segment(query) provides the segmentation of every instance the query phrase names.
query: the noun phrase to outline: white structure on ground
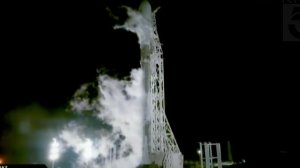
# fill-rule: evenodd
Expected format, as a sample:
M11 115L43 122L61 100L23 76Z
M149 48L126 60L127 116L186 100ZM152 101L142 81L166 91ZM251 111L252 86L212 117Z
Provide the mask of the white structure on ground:
M222 168L221 150L221 148L220 143L201 143L200 141L199 146L200 144L200 150L199 148L198 152L200 159L200 164L201 168L213 168L215 167ZM205 161L205 165L204 167L204 163Z

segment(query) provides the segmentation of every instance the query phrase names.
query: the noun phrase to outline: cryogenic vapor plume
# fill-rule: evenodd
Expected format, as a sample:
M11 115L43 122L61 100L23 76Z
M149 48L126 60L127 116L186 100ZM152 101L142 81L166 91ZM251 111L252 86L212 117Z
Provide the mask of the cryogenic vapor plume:
M124 29L131 32L136 34L138 37L139 43L141 48L145 45L149 45L153 36L153 33L152 18L148 16L152 16L151 9L151 7L146 5L149 3L142 3L139 10L141 11L138 11L131 9L133 8L128 7L124 7L127 11L128 18L124 24L122 25L118 25L114 26L114 29Z
M87 89L90 85L84 85L76 92L74 100L71 102L72 110L80 116L85 117L87 122L79 122L75 120L67 124L65 128L60 132L59 138L64 144L65 148L71 149L78 157L74 167L82 167L80 166L93 167L133 168L138 166L141 162L143 138L143 101L145 96L143 86L143 73L141 69L135 69L131 71L130 80L118 80L105 75L100 75L98 78L98 85L96 86L98 91L98 96L93 99L89 98Z
M73 167L91 167L134 168L141 164L142 157L144 118L144 101L145 97L144 78L144 72L140 69L135 69L131 71L130 80L118 80L106 75L99 75L97 85L92 84L84 85L75 93L74 99L71 103L72 111L82 117L87 117L87 122L79 122L75 120L69 123L60 133L59 138L65 145L65 148L72 150L78 157ZM142 6L142 12L136 11L128 7L124 7L127 9L128 19L123 25L118 25L113 28L117 29L123 29L137 34L141 48L150 43L153 35L152 19L148 17L151 10L150 6ZM92 94L88 92L89 88L93 88L97 90L97 96L91 96Z
M145 102L144 72L140 69L132 69L129 80L120 80L104 75L100 75L95 83L83 85L75 94L73 99L70 103L72 113L67 114L62 110L53 114L38 106L32 106L28 109L18 110L12 113L8 118L12 121L21 121L13 125L13 130L2 140L12 142L9 146L5 147L16 163L32 162L33 163L39 162L44 163L50 153L50 160L55 160L55 167L74 168L82 167L95 168L134 168L141 164L142 158L143 137ZM151 11L150 7L144 6L142 12L126 7L128 16L127 21L122 25L118 25L113 28L118 29L123 29L137 34L141 48L150 43L153 35L152 19L148 17ZM53 155L53 151L48 151L46 143L50 146L52 138L55 138L59 146L59 156ZM17 153L18 157L12 155Z

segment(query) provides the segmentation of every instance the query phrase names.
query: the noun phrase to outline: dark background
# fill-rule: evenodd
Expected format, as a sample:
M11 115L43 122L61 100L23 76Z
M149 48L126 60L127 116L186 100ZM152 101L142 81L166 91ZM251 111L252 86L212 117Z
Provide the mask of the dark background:
M299 124L297 120L298 75L299 67L295 58L299 55L299 43L282 41L281 4L268 1L230 2L198 2L190 1L169 2L156 0L151 2L153 7L162 6L157 15L158 29L164 53L165 69L166 111L170 123L180 148L186 159L197 159L196 149L199 141L221 142L225 151L226 140L231 140L233 151L233 156L235 160L245 159L253 163L260 163L273 164L275 160L283 164L286 158L291 159L296 150L292 145L298 141L296 137ZM1 4L1 59L0 63L1 89L1 115L3 116L12 109L36 102L48 108L64 107L81 84L95 80L99 68L106 67L111 74L116 74L120 77L129 75L130 69L139 67L139 47L135 35L121 30L115 31L111 27L116 23L108 16L107 7L115 11L122 4L138 7L139 1L111 1L107 0L67 1L12 1ZM6 129L4 123L0 131Z

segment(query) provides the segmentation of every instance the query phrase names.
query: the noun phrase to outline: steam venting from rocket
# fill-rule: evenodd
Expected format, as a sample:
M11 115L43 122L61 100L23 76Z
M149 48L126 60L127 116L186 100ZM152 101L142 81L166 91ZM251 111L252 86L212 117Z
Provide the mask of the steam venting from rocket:
M97 84L93 86L97 91L97 96L92 99L87 89L93 85L89 84L84 85L75 93L74 98L71 102L71 110L77 115L82 117L82 120L76 120L69 122L59 134L57 139L64 145L64 151L70 151L77 156L76 162L72 162L72 167L87 167L91 168L96 167L127 168L134 168L141 164L142 158L144 115L144 102L145 96L143 71L140 69L133 69L131 72L130 80L121 80L115 79L106 75L101 75L98 77ZM152 17L151 8L148 2L142 3L140 11L133 10L129 7L124 7L127 9L128 19L123 25L116 25L114 29L123 29L137 34L140 46L148 45L152 37L153 28L151 18ZM88 124L92 119L94 124Z
M142 162L145 109L145 79L143 69L132 69L129 78L121 80L114 78L104 74L100 74L95 82L82 85L75 93L71 101L69 109L46 109L37 104L26 107L19 108L11 111L7 117L7 121L10 125L10 131L0 138L0 144L8 144L5 146L0 146L5 148L9 161L13 163L45 163L51 168L51 161L48 157L49 153L54 153L51 148L52 138L59 144L59 154L49 158L56 158L55 163L55 167L68 168L76 168L80 167L87 168L137 168ZM116 25L114 29L124 29L137 35L141 49L146 45L150 44L153 32L151 7L148 2L144 1L139 11L126 7L128 18L122 25Z

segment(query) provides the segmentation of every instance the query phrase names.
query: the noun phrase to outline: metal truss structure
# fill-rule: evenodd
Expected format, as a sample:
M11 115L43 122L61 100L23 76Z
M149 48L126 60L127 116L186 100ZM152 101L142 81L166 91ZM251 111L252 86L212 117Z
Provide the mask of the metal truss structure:
M163 54L161 44L158 36L155 15L155 13L151 13L153 30L152 34L152 38L148 45L141 48L141 64L143 69L145 73L145 84L147 96L146 101L146 114L145 121L146 119L145 130L144 150L143 163L154 163L165 168L183 168L183 156L180 151L165 113L165 106L164 83L164 73Z

